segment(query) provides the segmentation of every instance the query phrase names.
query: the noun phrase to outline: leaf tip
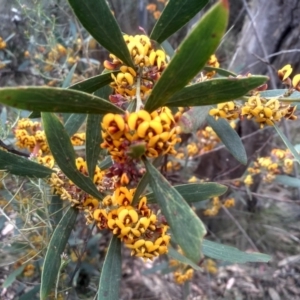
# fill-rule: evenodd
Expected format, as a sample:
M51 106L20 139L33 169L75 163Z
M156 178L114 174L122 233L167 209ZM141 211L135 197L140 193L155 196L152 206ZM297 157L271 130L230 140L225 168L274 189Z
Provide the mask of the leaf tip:
M227 0L221 0L221 4L223 5L226 10L229 10L229 1Z

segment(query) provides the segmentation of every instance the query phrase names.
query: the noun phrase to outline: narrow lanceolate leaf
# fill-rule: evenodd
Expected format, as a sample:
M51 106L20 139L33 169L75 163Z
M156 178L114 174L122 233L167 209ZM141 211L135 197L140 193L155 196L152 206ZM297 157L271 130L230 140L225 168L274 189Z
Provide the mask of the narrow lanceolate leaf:
M248 253L241 251L234 247L228 246L218 243L214 242L204 239L203 241L202 248L203 254L208 257L234 263L260 262L268 262L272 259L271 258L270 256L265 254L252 252Z
M233 72L229 71L225 69L212 67L208 66L206 66L203 68L204 70L209 72L214 71L218 74L225 77L235 77L238 75Z
M228 101L237 99L247 94L248 92L261 85L269 79L265 76L254 76L247 78L221 78L209 80L188 86L184 88L180 91L176 93L167 101L166 106L173 106L177 107L182 106L201 106L220 103Z
M53 222L54 227L56 227L60 221L62 217L63 211L63 202L61 198L57 195L53 195L49 206L49 211L50 217Z
M33 287L33 288L21 296L20 296L19 300L38 300L39 298L39 296L40 284Z
M63 82L61 87L64 88L66 88L71 84L74 73L77 66L77 64L74 64L69 72L65 78Z
M58 88L42 87L21 87L23 86L15 88L0 88L0 103L21 109L32 111L57 112L82 113L87 113L102 114L110 112L115 113L123 113L123 110L109 102L94 95L74 90Z
M50 292L53 287L59 272L60 267L61 263L61 256L64 250L72 230L75 224L78 211L76 208L70 207L59 223L54 232L50 241L44 261L43 266L41 281L40 296L42 300L47 299Z
M208 0L170 0L163 11L160 17L156 23L151 33L150 38L160 43L161 43L178 30L192 19L208 2Z
M296 91L294 92L289 96L285 96L286 92L287 94L287 89L275 89L273 90L267 90L260 92L260 94L262 97L269 98L279 97L279 100L282 101L299 102L300 100L300 92Z
M186 184L174 186L174 187L184 199L186 202L191 203L202 201L206 200L213 197L219 196L225 193L227 189L227 187L223 185L215 183L209 182L205 183L198 183ZM147 198L147 203L155 203L157 202L154 193L150 193L145 195Z
M102 115L98 115L90 114L87 119L86 132L86 157L88 172L90 177L93 178L94 174L95 167L97 163L99 156L101 150L100 145L102 141L101 129L100 124L102 119ZM110 87L104 87L95 92L96 95L103 98L107 98L111 91Z
M71 114L66 120L64 125L65 129L69 136L71 136L76 133L86 119L86 114Z
M184 88L197 74L205 65L211 54L213 54L219 44L227 25L228 13L228 2L224 0L216 4L201 20L194 28L186 39L182 43L176 51L176 53L167 67L163 72L161 77L154 87L145 105L145 110L152 111L166 103L172 95Z
M11 174L22 176L35 177L40 178L44 178L48 176L50 176L53 171L50 169L44 166L39 164L32 161L27 158L16 155L6 151L0 150L0 170L3 170Z
M21 265L21 266L10 273L3 283L1 287L4 289L9 288L7 287L11 286L18 276L21 275L24 270L25 266L26 265Z
M196 263L200 262L201 256L201 245L203 237L207 233L204 225L178 191L171 186L170 184L154 166L145 159L144 160L146 169L150 176L150 184L156 199L165 217L176 242L182 249L186 257Z
M297 162L300 164L300 156L299 154L294 147L287 138L284 134L276 124L274 124L274 127L284 143L293 155Z
M119 71L114 71L112 72L103 73L100 75L98 75L82 81L72 85L68 87L70 89L77 90L88 93L92 93L101 88L107 85L112 82L112 79L111 74L116 73Z
M187 111L183 113L178 122L178 124L180 127L182 132L185 133L189 133L196 132L202 125L206 120L207 115L208 115L210 110L212 109L211 105L207 105L209 106L203 106L193 107Z
M235 130L231 127L227 120L220 118L216 120L211 116L207 116L207 121L208 123L216 133L227 149L240 163L245 164L247 163L247 155L243 144L239 136Z
M180 253L170 246L169 248L168 246L168 256L172 257L174 259L187 265L189 265L196 270L201 270L201 268L196 264L192 261Z
M276 175L274 181L274 182L278 183L291 187L300 188L300 179L298 178L293 177L286 175Z
M75 0L68 0L75 14L81 23L85 28L99 43L111 53L115 55L124 62L128 66L134 67L126 44L123 38L122 33L117 22L112 13L108 5L106 0L89 1Z
M149 172L145 173L139 182L135 191L134 196L132 201L132 205L136 205L138 202L140 197L146 188L149 182L150 178L150 174L148 173ZM162 161L162 157L158 157L157 159L156 157L152 163L154 166L158 166L161 162Z
M121 247L121 243L120 239L115 236L113 236L109 246L101 273L98 294L98 300L118 300L120 296L119 294L121 277L122 277L122 266Z
M103 197L97 189L92 180L88 177L79 172L76 166L75 162L76 158L74 150L69 137L62 124L59 120L54 114L48 113L42 113L42 118L46 136L52 154L57 164L62 171L73 183L86 192L91 195L98 199L102 199Z

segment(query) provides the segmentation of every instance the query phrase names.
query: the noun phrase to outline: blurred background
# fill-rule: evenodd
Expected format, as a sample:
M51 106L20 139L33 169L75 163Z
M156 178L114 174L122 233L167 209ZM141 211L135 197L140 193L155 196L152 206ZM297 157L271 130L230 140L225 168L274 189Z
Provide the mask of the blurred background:
M296 184L265 183L258 177L249 189L232 186L229 196L234 197L236 205L229 210L224 209L214 216L206 216L203 212L203 207L199 207L199 214L207 225L208 237L243 250L262 252L272 255L273 259L269 264L232 265L208 260L203 272L196 272L186 299L300 299L300 185ZM61 86L71 69L75 68L73 83L103 72L102 63L109 54L84 30L74 16L66 0L0 0L0 87L31 85ZM290 63L296 73L300 73L300 2L296 0L230 0L230 19L227 32L216 54L222 68L244 75L248 73L268 75L270 79L268 83L269 88L284 88L277 77L277 70ZM250 162L247 166L242 166L222 147L205 152L190 160L194 174L198 179L227 183L241 177L252 162L259 157L269 156L273 148L286 149L271 127L260 130L251 120L236 123L236 130L242 139ZM147 264L130 258L126 253L123 265L122 299L183 299L185 291L171 280L170 274L161 274L160 261ZM94 299L88 295L95 293L98 273L90 269L89 265L101 263L110 236L100 237L89 242L87 255L77 242L85 239L86 232L80 229L70 246L74 266L72 281L73 290L66 299ZM149 34L167 2L163 0L108 0L109 4L124 33L131 34ZM2 289L0 299L18 299L29 286L36 286L39 274L34 273L12 283L7 290ZM300 144L299 121L281 123L283 131L293 144ZM1 283L6 280L17 260L3 251L1 255L0 276ZM201 16L202 12L168 40L175 50ZM0 237L1 247L7 245L7 221L0 218ZM181 173L174 171L169 178L175 182L182 182ZM298 178L298 165L291 174L294 178ZM216 1L210 1L205 11ZM187 141L191 134L182 137ZM95 263L95 256L100 261Z

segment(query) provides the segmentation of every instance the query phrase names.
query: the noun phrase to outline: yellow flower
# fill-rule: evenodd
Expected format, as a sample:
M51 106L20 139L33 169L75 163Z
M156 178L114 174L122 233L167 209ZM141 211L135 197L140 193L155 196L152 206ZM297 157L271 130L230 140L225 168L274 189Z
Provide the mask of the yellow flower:
M293 70L290 64L286 64L288 65L285 65L282 69L278 70L278 76L281 81L285 81L291 74Z
M97 227L101 230L102 229L104 229L108 227L107 223L108 221L108 216L106 210L102 209L97 209L93 212L93 216L96 222Z
M212 274L216 274L218 271L216 263L211 259L207 259L205 262L204 267L206 270L208 272Z
M129 190L125 187L120 187L116 189L111 199L112 199L112 203L113 205L126 206L130 205L133 199L133 194L134 196L135 189L131 189Z
M229 120L233 120L238 118L239 116L239 110L238 108L233 101L229 101L231 102L222 103L218 104L216 108L211 109L209 112L210 115L215 117L217 120L219 117L228 119Z
M294 76L292 80L292 84L294 88L298 91L300 91L300 74L298 74Z
M252 175L247 175L245 179L244 180L244 184L247 186L251 186L253 184L253 180Z
M235 206L235 199L233 198L230 198L226 199L223 205L227 208L229 208Z

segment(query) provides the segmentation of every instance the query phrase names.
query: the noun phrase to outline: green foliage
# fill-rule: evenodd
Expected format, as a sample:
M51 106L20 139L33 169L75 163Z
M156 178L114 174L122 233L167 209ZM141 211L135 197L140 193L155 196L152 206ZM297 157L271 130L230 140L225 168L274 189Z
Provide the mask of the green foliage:
M227 189L228 188L224 186L216 183L211 183L207 182L205 183L201 183L187 184L174 186L178 193L183 197L186 202L191 203L202 201L206 200L213 197L219 196L225 193ZM149 203L156 203L156 198L154 193L148 193L150 194L146 194L148 204Z
M116 21L105 0L91 1L87 1L83 2L79 0L68 0L77 17L81 23L86 29L102 46L115 55L128 65L134 67L128 49L124 40L118 24Z
M222 2L218 2L199 22L194 28L187 38L185 39L176 51L176 53L169 64L158 82L154 87L146 103L145 108L146 110L151 111L165 104L171 96L186 86L197 74L205 65L211 54L213 54L220 42L227 25L228 13L228 9Z
M266 76L253 76L246 78L237 78L235 73L221 68L205 66L220 44L228 22L228 1L220 0L205 14L178 48L174 51L167 39L191 19L207 4L207 0L189 1L170 0L153 29L150 37L162 45L157 45L167 52L171 59L161 73L146 75L152 77L144 88L145 98L141 101L142 63L134 65L131 51L144 52L136 46L129 50L118 24L105 0L68 0L76 16L91 36L111 53L119 59L111 72L105 72L73 84L72 79L78 64L72 67L62 84L62 88L34 87L0 88L0 103L16 108L33 112L30 117L41 117L48 145L57 167L78 189L87 193L85 200L92 195L92 203L88 206L73 207L65 204L59 195L51 195L57 191L44 191L45 182L40 185L32 181L32 186L38 187L43 195L44 210L38 207L37 214L40 219L49 218L48 227L54 229L44 260L41 278L40 299L47 299L56 283L55 291L57 295L60 272L68 260L63 256L67 243L75 243L70 235L75 226L78 213L82 210L88 224L92 223L99 227L109 229L114 232L101 271L98 293L98 299L119 299L122 270L121 239L128 246L130 238L122 236L135 215L129 215L136 207L143 212L143 217L157 213L168 224L172 241L180 247L184 256L169 245L168 255L184 264L200 271L199 262L205 256L234 263L257 262L269 262L270 256L258 253L246 253L232 247L205 240L206 228L190 204L218 197L227 191L227 187L216 182L206 182L172 185L167 163L175 163L177 158L168 160L175 152L162 151L163 155L147 158L143 155L150 147L139 141L132 143L130 150L134 160L129 160L130 154L126 146L129 141L118 135L118 130L132 136L156 138L159 151L164 136L175 136L178 132L169 128L179 120L175 114L178 107L196 107L186 112L185 118L190 113L190 124L184 124L183 132L192 132L200 127L205 119L228 150L240 163L247 164L247 155L240 137L224 118L217 120L207 115L209 108L204 106L235 100L245 99L257 88L266 82ZM33 161L0 149L0 169L10 174L32 178L42 178L46 180L55 171ZM114 205L118 215L121 207L127 214L123 225L116 215L110 219L111 223L103 221L107 206L102 200L113 194L114 201L120 201L114 193L119 185L136 188L131 205L133 209L127 209L124 203ZM159 243L157 236L168 229L164 224L160 227L152 220L154 236L146 241L147 237L142 230L138 233L144 243L140 248L132 244L132 252L145 259L144 252L154 257L168 242ZM169 125L165 119L160 126L156 120L146 120L150 115L145 112L145 120L140 115L135 121L136 128L129 130L129 117L139 112L138 100L149 113L166 106L174 108L173 112L166 111L164 117L171 120ZM75 151L70 139L80 128L84 128L86 135L85 146L86 170L81 171L76 164L76 157L84 154ZM98 187L93 181L98 163L102 171L107 170L109 175ZM296 159L300 164L300 155L275 124L276 130ZM277 176L276 181L295 187L300 187L297 179ZM22 266L10 274L3 286L7 287L24 271ZM266 98L285 95L284 89L260 93ZM214 71L225 78L204 79L201 72ZM192 169L193 157L186 155L184 170ZM114 145L107 150L101 151L110 140L116 134ZM136 80L135 89L127 89L128 78ZM119 161L110 157L108 153L116 152L123 155ZM110 119L107 130L100 128L104 118ZM298 101L296 92L292 97L282 97L283 101ZM35 288L22 296L24 300L37 292ZM141 124L148 126L145 135L138 129ZM112 89L118 82L121 86L119 94ZM100 235L89 246L95 250ZM124 184L112 181L121 176ZM122 63L126 66L126 71L118 71ZM173 143L180 139L168 140L169 149ZM128 95L124 92L136 94L134 100ZM183 287L188 295L188 283ZM129 228L135 235L137 228ZM146 205L156 204L150 210ZM140 203L141 199L147 199L147 203ZM105 140L105 133L111 134ZM125 180L132 180L130 186Z
M119 291L120 283L122 275L121 243L120 241L115 235L111 240L102 270L99 285L98 296L98 300L103 299L107 299L111 300L115 299L119 299Z
M72 85L68 87L70 89L77 90L88 93L92 93L103 87L107 85L111 82L111 74L118 73L116 72L104 72L104 73L90 78Z
M145 165L150 177L150 184L157 201L170 227L175 240L182 249L187 257L196 263L200 261L201 255L199 247L206 232L205 226L190 207L184 199L175 188L171 186L169 182L154 168L152 164L145 160Z
M203 254L209 257L233 263L237 263L258 262L269 262L272 258L268 255L260 253L249 253L243 252L234 247L228 246L218 243L214 242L204 239L202 246L202 248Z
M170 0L159 19L156 23L150 35L150 38L157 41L159 43L161 43L187 23L210 1L206 0L182 0L184 1L178 0Z
M213 129L224 144L228 150L237 160L243 164L247 164L247 157L245 149L236 131L232 128L228 122L223 119L220 118L220 119L216 121L213 117L207 115L207 119L206 119L208 123Z
M84 113L88 113L103 114L109 112L120 113L124 112L122 110L104 99L79 91L67 89L38 87L21 87L17 88L0 88L0 102L7 105L21 109L32 111L55 112Z
M264 76L252 76L254 77L234 79L233 78L223 79L225 78L214 79L194 84L186 87L176 93L167 101L166 105L172 107L178 107L201 106L210 105L224 102L233 100L243 96L255 88L263 84L268 78Z
M53 234L49 244L48 249L44 261L42 274L41 279L40 296L42 300L47 299L49 294L53 287L56 280L59 275L59 271L62 263L62 255L72 230L75 224L77 215L78 215L78 210L72 207L70 207L65 214L61 220L58 224Z
M67 133L64 129L62 124L59 120L54 114L48 113L42 113L42 118L46 136L48 141L51 152L57 164L67 177L71 180L79 187L83 190L97 198L102 199L102 194L98 191L90 178L85 176L81 173L78 170L75 163L75 153L72 145L70 141Z
M52 173L51 169L50 169L32 161L31 161L27 158L22 157L2 150L0 148L0 169L8 172L15 175L33 177L44 178L48 176Z

